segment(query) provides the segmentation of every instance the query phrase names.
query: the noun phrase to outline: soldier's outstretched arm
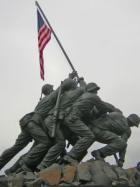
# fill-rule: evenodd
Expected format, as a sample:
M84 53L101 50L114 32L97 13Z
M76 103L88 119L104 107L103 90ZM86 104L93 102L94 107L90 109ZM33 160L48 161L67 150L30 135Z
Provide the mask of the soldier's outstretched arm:
M123 140L124 141L126 142L126 147L122 150L119 152L119 159L120 167L122 164L122 167L125 160L125 158L127 147L127 142L129 138L131 135L131 131L129 128L121 137Z
M108 109L108 112L118 112L122 114L122 111L121 110L117 108L113 105L107 102L104 102L104 103Z
M123 167L123 166L125 159L126 152L127 146L126 148L119 152L119 156L118 165L119 167Z
M114 111L115 109L115 107L113 105L102 100L101 99L100 97L96 95L95 97L94 95L95 99L95 105L97 108L100 114L101 115L105 114L109 112L109 113Z

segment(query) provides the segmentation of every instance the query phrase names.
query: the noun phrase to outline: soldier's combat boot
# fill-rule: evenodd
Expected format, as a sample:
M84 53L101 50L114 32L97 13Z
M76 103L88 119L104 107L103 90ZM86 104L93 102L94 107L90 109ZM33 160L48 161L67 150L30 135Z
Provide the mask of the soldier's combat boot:
M70 156L69 155L65 155L63 158L63 162L67 164L76 165L78 165L78 161L74 159Z
M41 165L41 164L37 166L35 170L35 172L39 172L49 167L47 164L43 165Z
M8 169L5 170L5 173L7 176L12 174L15 173L16 173L16 172L20 167L20 166L19 162L16 162L13 166Z
M11 175L16 172L10 169L12 168L8 169L7 169L4 171L7 176Z
M19 163L20 166L18 170L17 168L16 174L17 173L24 171L31 172L33 171L27 166L23 160L20 160Z
M97 150L95 150L91 152L91 155L97 160L103 160L104 162L104 158L100 155L102 154Z

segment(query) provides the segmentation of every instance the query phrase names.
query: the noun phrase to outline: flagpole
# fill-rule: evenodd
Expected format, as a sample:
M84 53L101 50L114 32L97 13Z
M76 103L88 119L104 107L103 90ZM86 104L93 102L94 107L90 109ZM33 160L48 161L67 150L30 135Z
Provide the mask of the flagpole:
M76 71L74 67L67 54L59 40L57 36L49 22L43 11L40 6L38 2L36 0L35 2L36 6L37 6L44 18L51 30L55 38L59 45L67 60L72 69L72 70L76 72ZM77 78L79 78L78 74L77 73Z

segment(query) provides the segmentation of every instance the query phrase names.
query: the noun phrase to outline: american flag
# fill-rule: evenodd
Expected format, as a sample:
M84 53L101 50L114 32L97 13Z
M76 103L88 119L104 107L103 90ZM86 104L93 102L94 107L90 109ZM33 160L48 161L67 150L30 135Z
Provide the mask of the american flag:
M51 38L51 32L50 28L46 25L38 9L37 8L37 12L38 28L38 41L39 55L40 69L40 73L41 79L45 80L44 79L44 62L43 55L43 51L46 45L49 41Z

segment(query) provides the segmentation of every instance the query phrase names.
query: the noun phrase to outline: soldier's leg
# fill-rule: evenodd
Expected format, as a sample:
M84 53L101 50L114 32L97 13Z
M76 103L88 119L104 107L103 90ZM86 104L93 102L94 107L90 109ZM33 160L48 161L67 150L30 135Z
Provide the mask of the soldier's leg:
M80 138L67 127L64 125L62 126L64 137L65 135L65 139L67 139L68 143L68 147L70 145L74 146L79 139ZM87 153L87 150L86 150L82 153L81 153L79 158L77 159L79 163L86 155Z
M16 173L17 170L21 167L20 162L20 161L27 153L23 155L11 166L11 167L5 170L5 174L7 175L11 175L12 173Z
M50 148L48 152L45 156L41 163L39 164L37 168L39 169L37 170L41 170L44 169L54 163L60 155L64 150L66 145L65 143L65 139L59 125L57 125L57 127L55 137L55 141L54 145Z
M72 114L68 116L65 120L65 125L73 132L79 137L80 137L79 139L68 154L70 156L74 159L78 160L79 157L81 157L81 154L88 149L95 140L94 134L91 131L84 123L84 122L80 120L81 119L77 116L78 115L74 113L70 113Z
M25 159L24 158L28 153L30 151L33 149L36 144L36 142L34 142L34 143L28 152L23 155L9 168L6 170L5 171L6 174L9 175L13 173L17 173L16 172L20 167L21 169L21 160ZM35 168L29 168L33 171L34 171Z
M67 126L63 125L62 124L62 129L65 139L67 139L69 144L73 146L75 145L79 138L75 133L70 130Z
M123 149L125 149L126 145L126 142L125 141L120 138L122 137L120 137L114 133L106 130L98 130L98 133L97 134L94 132L97 139L97 141L101 142L102 143L107 144L107 145L97 150L100 152L100 153L102 157L104 157L112 155L118 152Z
M16 140L14 145L10 148L4 151L0 157L0 169L2 169L13 157L27 145L31 140L32 139L30 135L24 131L22 132L21 132Z
M31 168L35 167L40 163L44 156L47 152L48 150L52 145L52 143L49 137L39 125L33 122L30 122L27 127L28 132L30 133L34 140L35 140L36 144L28 153L28 154L22 159L21 164L25 163L24 164Z

